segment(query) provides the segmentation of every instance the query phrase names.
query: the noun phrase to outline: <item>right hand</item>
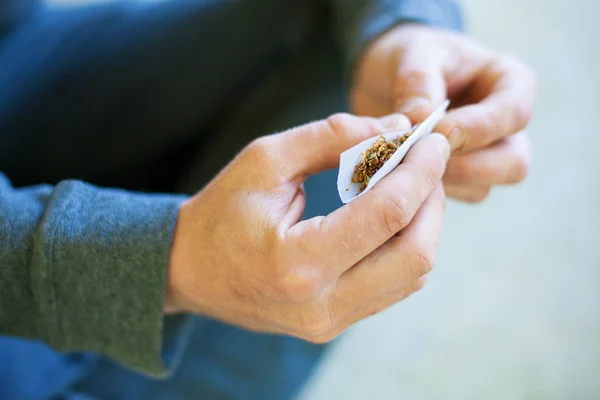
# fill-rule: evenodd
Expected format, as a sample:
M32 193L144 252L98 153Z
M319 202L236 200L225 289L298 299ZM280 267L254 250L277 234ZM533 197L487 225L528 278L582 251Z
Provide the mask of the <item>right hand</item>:
M400 114L379 119L362 118L341 114L282 133L257 139L247 147L204 189L181 206L170 260L166 303L169 309L200 314L254 331L289 334L315 343L324 343L333 339L349 326L402 300L423 286L426 274L433 268L442 226L445 197L440 183L450 151L448 142L442 135L433 134L418 142L399 166L368 193L328 215L300 221L305 204L304 182L308 176L337 166L341 152L372 136L409 127L411 122Z

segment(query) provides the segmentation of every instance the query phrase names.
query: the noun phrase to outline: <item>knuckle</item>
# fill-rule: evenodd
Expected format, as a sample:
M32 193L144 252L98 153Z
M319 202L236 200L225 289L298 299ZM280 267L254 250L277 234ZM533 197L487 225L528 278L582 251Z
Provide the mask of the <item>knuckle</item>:
M250 154L253 159L260 160L268 160L273 153L272 138L267 136L254 139L246 148L246 153Z
M504 56L505 63L508 64L508 68L521 77L520 82L523 88L527 90L527 94L522 98L516 101L514 111L514 123L517 130L521 130L527 127L533 113L535 92L536 93L538 89L538 77L536 72L529 66L513 55L505 55Z
M309 341L326 339L334 333L335 323L328 312L312 311L302 315L298 322L297 330L301 337L302 337Z
M424 288L428 280L428 275L424 275L410 283L410 291L411 293L415 293L419 291Z
M326 344L331 342L338 337L339 334L336 333L334 334L329 333L324 335L308 337L305 339L309 342L315 344L320 344L318 345Z
M297 268L290 268L282 275L278 281L278 291L287 299L297 303L305 302L317 296L322 287L322 278L317 268Z
M394 304L402 301L409 297L413 294L421 290L426 284L428 280L428 275L424 275L414 279L402 286L402 290L396 293L393 298ZM376 309L373 314L378 312ZM378 311L383 311L384 307L382 309Z
M421 248L417 248L414 250L412 263L411 264L411 278L414 280L422 277L432 271L435 265L435 253L425 248L425 246L421 246Z
M533 111L533 105L526 102L515 105L514 111L514 126L513 130L518 131L524 130L528 125L532 115Z
M345 137L346 133L352 126L352 121L353 117L349 114L345 113L337 113L328 117L326 121L329 126L332 133L337 137L342 139Z
M490 187L486 187L484 188L479 188L469 191L469 192L464 200L470 203L475 204L483 202L489 196L491 189Z
M529 170L529 160L527 156L520 156L515 159L512 165L509 177L509 183L515 184L523 181L527 177Z
M431 78L432 73L426 70L417 68L413 66L408 68L403 68L398 71L396 75L397 82L402 84L397 86L399 95L416 94L420 94L424 95L426 93L414 93L415 90L423 90L422 86L424 82ZM407 93L407 91L412 91L413 93Z
M396 234L408 225L412 218L412 214L410 204L406 197L393 194L389 196L384 196L383 205L381 208L382 212L382 219L385 231L389 236Z

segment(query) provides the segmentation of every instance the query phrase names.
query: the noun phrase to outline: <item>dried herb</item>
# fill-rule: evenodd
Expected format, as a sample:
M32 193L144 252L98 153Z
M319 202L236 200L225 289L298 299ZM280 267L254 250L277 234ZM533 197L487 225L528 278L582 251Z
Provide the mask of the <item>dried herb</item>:
M370 148L363 153L359 163L355 168L351 183L362 183L358 193L363 191L368 185L369 181L375 174L392 156L401 145L411 136L413 132L407 132L406 134L397 137L388 142L384 136L380 136L371 148Z

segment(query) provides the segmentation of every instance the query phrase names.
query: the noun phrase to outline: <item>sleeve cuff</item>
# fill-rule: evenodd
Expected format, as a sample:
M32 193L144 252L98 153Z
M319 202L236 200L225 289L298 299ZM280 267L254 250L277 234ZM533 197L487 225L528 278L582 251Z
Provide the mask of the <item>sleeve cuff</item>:
M371 2L369 6L363 8L362 12L357 13L359 19L346 25L347 29L343 39L345 48L347 53L348 65L352 69L367 46L378 37L399 24L408 22L419 23L440 28L459 31L463 29L463 22L459 8L454 0L384 0Z
M67 181L58 185L55 190L40 224L34 244L33 265L40 270L32 271L34 292L39 294L37 301L42 315L46 317L47 343L58 350L67 351L91 350L106 355L131 368L156 377L168 375L168 370L177 359L178 350L186 331L186 317L165 318L163 312L167 266L179 205L185 198L180 196L134 194L118 190L103 190L75 181Z

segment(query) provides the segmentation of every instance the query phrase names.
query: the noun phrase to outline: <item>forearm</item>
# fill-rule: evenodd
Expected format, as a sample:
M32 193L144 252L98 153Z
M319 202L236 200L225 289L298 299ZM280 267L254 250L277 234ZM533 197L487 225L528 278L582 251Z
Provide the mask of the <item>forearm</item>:
M0 267L3 278L0 282L0 333L42 340L59 351L90 350L100 352L134 368L156 375L163 373L161 354L163 337L163 312L166 277L171 242L181 197L134 194L116 190L99 189L76 181L63 182L55 187L46 186L15 190L0 174Z

